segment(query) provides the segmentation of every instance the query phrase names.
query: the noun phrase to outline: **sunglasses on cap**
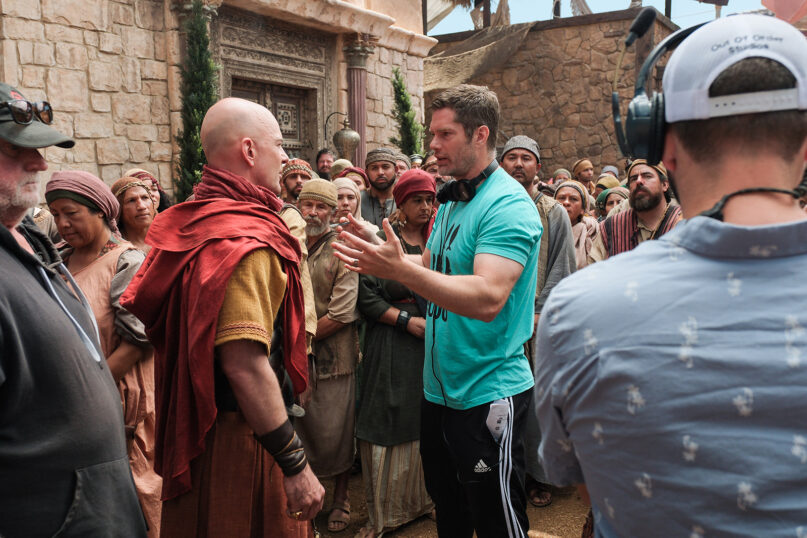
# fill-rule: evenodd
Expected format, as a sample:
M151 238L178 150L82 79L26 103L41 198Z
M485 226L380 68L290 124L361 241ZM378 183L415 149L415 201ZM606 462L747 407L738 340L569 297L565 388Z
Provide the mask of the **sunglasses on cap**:
M53 110L50 104L46 101L32 102L20 99L10 101L0 102L0 107L6 107L10 110L12 119L15 123L23 125L32 124L35 115L42 123L51 124L53 120Z

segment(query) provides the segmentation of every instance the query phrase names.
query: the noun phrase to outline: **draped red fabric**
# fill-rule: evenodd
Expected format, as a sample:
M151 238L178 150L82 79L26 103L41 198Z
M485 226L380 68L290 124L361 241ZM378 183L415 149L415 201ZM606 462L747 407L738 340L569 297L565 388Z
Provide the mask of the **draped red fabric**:
M308 379L304 319L303 293L299 274L300 246L276 212L283 204L272 192L226 171L205 167L201 183L195 188L196 200L173 206L157 216L149 229L146 242L153 247L121 299L121 304L144 322L147 334L155 349L155 370L157 430L156 470L163 478L163 500L170 499L191 489L190 463L205 450L205 437L216 419L214 376L214 343L219 311L223 303L227 283L238 263L249 253L260 248L270 248L279 255L287 278L287 291L281 308L286 369L298 394L306 389Z

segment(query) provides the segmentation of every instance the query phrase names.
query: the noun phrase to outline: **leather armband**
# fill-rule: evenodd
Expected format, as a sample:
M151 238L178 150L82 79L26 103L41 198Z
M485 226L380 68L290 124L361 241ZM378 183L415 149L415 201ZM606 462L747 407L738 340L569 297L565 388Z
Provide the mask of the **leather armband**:
M404 310L400 310L396 322L396 328L402 331L406 331L406 329L410 320L410 314Z
M277 462L285 476L293 476L304 470L307 460L302 443L290 422L287 419L281 426L274 430L260 436L254 434L255 439L272 455Z

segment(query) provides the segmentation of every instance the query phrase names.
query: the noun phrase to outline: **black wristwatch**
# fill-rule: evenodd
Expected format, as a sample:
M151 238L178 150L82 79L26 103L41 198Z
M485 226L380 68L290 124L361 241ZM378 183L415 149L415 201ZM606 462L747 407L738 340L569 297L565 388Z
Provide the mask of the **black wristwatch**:
M405 331L410 320L410 314L404 310L400 310L396 322L396 328L401 329L399 330Z

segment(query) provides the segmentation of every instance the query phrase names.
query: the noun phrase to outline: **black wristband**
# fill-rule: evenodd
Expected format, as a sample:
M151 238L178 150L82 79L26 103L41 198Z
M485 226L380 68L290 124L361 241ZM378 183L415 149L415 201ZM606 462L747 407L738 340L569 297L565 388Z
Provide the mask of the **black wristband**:
M255 438L274 458L277 462L285 476L292 476L297 474L305 468L307 461L302 443L290 422L287 419L281 426L272 431L259 436L257 434L253 434Z
M396 328L397 328L405 332L410 320L410 314L404 310L400 310L396 322Z

